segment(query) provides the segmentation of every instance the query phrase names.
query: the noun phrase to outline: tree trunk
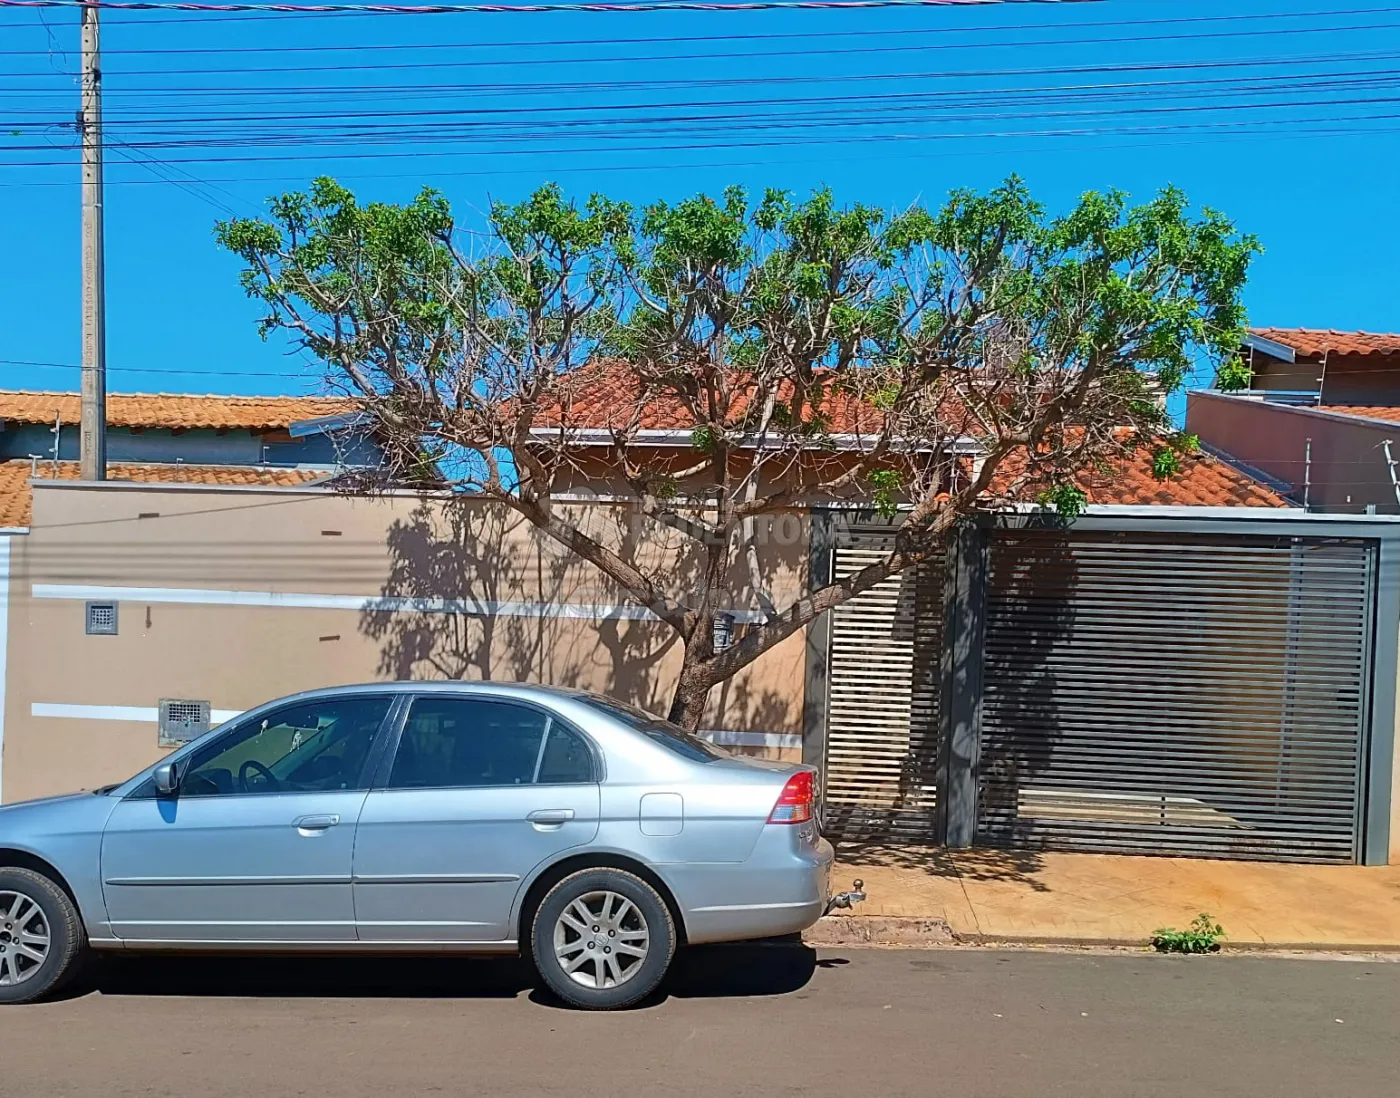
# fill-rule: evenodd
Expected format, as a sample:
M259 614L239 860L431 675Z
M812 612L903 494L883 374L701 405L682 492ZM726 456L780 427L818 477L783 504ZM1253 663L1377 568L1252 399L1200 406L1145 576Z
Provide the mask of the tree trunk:
M670 721L691 732L697 732L700 728L709 694L714 682L712 671L708 660L696 658L688 645L684 663L676 686L668 716Z

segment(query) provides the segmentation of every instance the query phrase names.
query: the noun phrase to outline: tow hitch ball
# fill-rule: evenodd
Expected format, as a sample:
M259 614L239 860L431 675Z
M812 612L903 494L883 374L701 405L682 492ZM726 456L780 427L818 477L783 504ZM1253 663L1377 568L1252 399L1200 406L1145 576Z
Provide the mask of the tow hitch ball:
M834 895L828 900L824 914L828 914L835 909L850 909L856 904L866 900L863 880L858 878L853 881L853 890Z

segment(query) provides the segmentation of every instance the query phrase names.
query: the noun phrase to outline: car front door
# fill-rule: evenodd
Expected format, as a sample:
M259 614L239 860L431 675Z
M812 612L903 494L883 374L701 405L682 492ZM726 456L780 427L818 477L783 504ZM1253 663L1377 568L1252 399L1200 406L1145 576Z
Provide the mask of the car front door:
M158 797L152 782L119 803L104 830L101 861L104 896L113 933L121 939L139 941L331 941L355 939L351 876L355 826L366 796L374 746L392 706L391 696L353 693L306 699L241 723L189 756L175 796Z
M368 794L357 831L354 862L354 899L360 939L368 941L493 942L513 938L508 916L522 881L535 866L559 852L591 842L599 829L599 769L594 750L582 735L539 707L501 699L432 693L413 699L385 779Z

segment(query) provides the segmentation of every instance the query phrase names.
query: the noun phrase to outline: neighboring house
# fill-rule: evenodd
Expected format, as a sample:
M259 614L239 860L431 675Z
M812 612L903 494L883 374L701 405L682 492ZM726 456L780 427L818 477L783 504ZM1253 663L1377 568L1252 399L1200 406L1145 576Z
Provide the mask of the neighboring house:
M691 413L673 395L654 400L637 412L636 381L626 370L614 367L581 376L565 409L552 408L546 417L553 425L535 427L533 433L544 445L566 431L577 450L563 476L572 475L565 490L586 489L589 494L626 497L630 489L617 471L613 451L613 432L624 431L631 446L644 452L648 469L684 469L694 465ZM1144 449L1105 468L1087 472L1078 479L1091 505L1243 506L1296 507L1277 491L1277 487L1207 453L1184 457L1181 474L1164 481L1152 474L1152 453ZM861 399L838 391L830 394L831 405L823 408L828 432L812 445L807 461L820 468L819 478L832 479L851 466L881 438L882 414ZM948 449L962 456L962 476L973 470L983 446L974 435L954 439ZM866 485L855 483L842 494L841 501L858 504ZM918 453L896 445L891 463ZM757 448L757 440L741 445L733 462ZM1037 492L1028 488L1019 502L1033 505ZM746 408L737 397L732 414L742 418ZM694 484L702 496L706 486L702 473ZM836 501L809 499L816 504Z
M186 394L111 394L107 396L107 458L112 462L177 463L212 465L333 467L375 465L379 452L371 437L355 428L354 408L341 398L215 396ZM77 393L0 390L0 460L22 459L35 462L78 459L80 398Z
M811 762L822 769L825 823L840 838L1343 862L1400 860L1400 813L1391 808L1395 770L1395 673L1400 626L1400 521L1305 514L1231 464L1208 455L1189 459L1180 477L1158 482L1144 454L1084 479L1093 506L1071 524L1027 506L962 527L941 564L908 571L812 623L713 691L706 734L742 750ZM336 490L317 467L114 463L108 483L79 482L66 462L31 479L28 460L0 465L6 530L0 530L0 765L4 801L123 779L178 740L277 695L311 687L371 679L463 677L537 681L596 690L664 709L682 656L673 632L502 504L387 489L369 498ZM779 605L876 555L892 532L856 500L807 502L762 519L756 532L763 586ZM599 446L588 498L557 504L649 574L665 574L682 591L695 564L683 538L635 517ZM736 566L732 584L737 630L761 615L745 568ZM650 441L679 459L689 446L685 422L656 422Z
M1400 513L1400 335L1305 329L1257 328L1246 338L1243 354L1252 374L1249 388L1235 392L1199 391L1188 394L1186 426L1210 452L1221 454L1279 488L1295 503L1313 511L1353 513Z

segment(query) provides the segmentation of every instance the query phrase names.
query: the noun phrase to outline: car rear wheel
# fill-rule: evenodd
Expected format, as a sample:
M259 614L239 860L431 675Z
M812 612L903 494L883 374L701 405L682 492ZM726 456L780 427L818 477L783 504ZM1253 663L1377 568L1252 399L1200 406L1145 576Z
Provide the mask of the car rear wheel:
M85 940L78 912L65 892L48 877L28 869L0 868L0 1004L28 1002L58 990L76 973L85 949Z
M676 948L676 930L668 908L654 888L638 876L618 869L602 868L579 871L558 882L546 895L534 917L531 938L535 966L551 990L571 1005L584 1009L618 1009L633 1005L654 992L664 977Z

